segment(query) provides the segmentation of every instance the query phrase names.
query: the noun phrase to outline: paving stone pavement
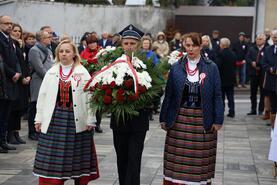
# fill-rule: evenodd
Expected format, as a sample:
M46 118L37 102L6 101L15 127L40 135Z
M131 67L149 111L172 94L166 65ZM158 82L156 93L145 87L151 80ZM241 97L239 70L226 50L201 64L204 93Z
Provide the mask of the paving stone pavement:
M277 180L273 178L273 162L267 160L270 140L269 136L270 130L266 123L257 116L245 116L249 108L248 96L242 96L246 99L241 98L237 100L236 109L236 117L233 119L226 117L224 125L218 136L218 145L216 171L216 175L213 184L218 185L277 185ZM8 154L0 154L0 185L34 185L38 184L38 179L32 175L32 170L33 162L36 150L36 142L27 139L27 121L22 121L22 130L20 133L27 142L25 145L18 145L16 151L13 151ZM147 134L143 155L141 173L141 185L162 185L163 165L163 149L165 137L165 132L159 128L158 119L158 115L156 115L150 125L150 129ZM104 133L100 134L95 134L95 139L99 162L100 174L101 175L99 179L90 183L90 185L118 185L117 172L115 153L112 143L112 133L109 127L109 119L104 117L102 125L104 129ZM65 185L74 185L73 181L68 180Z

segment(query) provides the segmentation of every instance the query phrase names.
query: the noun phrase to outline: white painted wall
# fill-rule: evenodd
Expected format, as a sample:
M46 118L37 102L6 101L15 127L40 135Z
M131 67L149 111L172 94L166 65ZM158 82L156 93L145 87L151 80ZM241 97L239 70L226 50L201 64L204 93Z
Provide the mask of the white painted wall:
M22 25L25 31L37 32L42 25L50 25L54 30L54 31L60 35L66 33L72 36L78 36L87 31L95 31L100 34L104 31L115 33L122 30L123 28L132 23L145 32L150 32L154 34L161 30L165 30L166 21L171 18L172 18L173 14L171 10L168 10L154 7L138 6L98 6L69 4L49 2L38 2L34 1L30 2L17 2L10 4L0 6L0 14L10 15L14 21Z

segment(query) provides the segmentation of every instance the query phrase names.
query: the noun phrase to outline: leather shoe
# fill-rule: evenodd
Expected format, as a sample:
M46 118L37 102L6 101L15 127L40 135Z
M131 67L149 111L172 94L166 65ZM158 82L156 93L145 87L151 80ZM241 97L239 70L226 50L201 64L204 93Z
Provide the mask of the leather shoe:
M258 114L254 111L250 111L252 112L247 113L247 115L256 115Z
M6 143L2 143L1 146L3 149L8 150L16 150L16 147L11 146Z
M0 153L8 153L8 150L6 150L1 147L0 148Z
M99 126L101 125L97 125L95 128L95 131L98 133L103 133L103 131L101 127Z
M38 141L38 137L37 134L32 134L27 137L31 140Z
M21 144L26 144L26 143L20 136L18 131L15 131L14 134L16 141Z
M229 114L231 113L227 114L227 117L234 118L236 116L233 114Z

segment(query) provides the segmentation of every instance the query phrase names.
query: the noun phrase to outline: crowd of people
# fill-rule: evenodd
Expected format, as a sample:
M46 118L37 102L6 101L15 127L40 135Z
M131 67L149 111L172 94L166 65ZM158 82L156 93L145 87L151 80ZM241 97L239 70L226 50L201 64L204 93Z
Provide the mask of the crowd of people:
M153 60L155 65L165 60L171 52L176 50L186 53L179 61L171 66L165 88L153 102L153 106L138 110L139 114L131 119L125 120L115 119L115 115L111 114L111 128L113 132L114 147L116 152L119 181L120 185L140 185L141 160L146 133L149 128L149 121L154 119L152 114L159 113L161 97L164 94L160 115L161 128L167 132L164 151L164 185L195 184L211 184L214 177L216 160L217 132L222 127L224 115L225 97L228 101L228 117L233 118L235 114L234 87L245 88L247 83L250 83L251 105L249 115L263 115L262 120L270 119L270 127L274 128L277 105L277 30L266 30L255 37L255 42L251 43L244 32L238 33L238 40L232 43L228 37L220 38L220 33L217 29L212 32L211 36L193 32L183 35L177 31L173 40L168 41L164 32L159 32L154 39L151 33L144 33L132 25L113 35L103 31L100 38L96 32L85 32L78 47L72 42L71 37L65 34L57 40L54 32L50 26L43 26L36 33L24 32L21 26L13 22L10 16L0 16L0 153L7 153L11 150L16 150L16 145L27 143L20 136L21 121L24 116L28 121L28 138L32 140L38 140L38 144L33 173L39 177L39 184L63 184L66 179L74 179L76 184L85 184L99 177L97 155L93 139L93 131L102 133L101 123L102 115L99 111L93 114L88 104L88 94L84 93L82 88L86 81L90 79L91 75L83 65L83 60L92 63L97 63L96 55L102 48L121 46L126 53L140 51ZM258 88L260 92L259 106L257 102Z

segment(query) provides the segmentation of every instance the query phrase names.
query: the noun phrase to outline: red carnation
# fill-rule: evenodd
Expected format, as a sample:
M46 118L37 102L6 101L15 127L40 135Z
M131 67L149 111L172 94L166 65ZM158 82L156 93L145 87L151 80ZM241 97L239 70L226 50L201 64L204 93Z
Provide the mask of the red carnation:
M128 97L129 102L130 101L134 101L138 99L136 98L138 98L136 94L130 94Z
M146 90L147 90L145 86L139 86L138 89L139 92L142 93L146 92Z
M109 88L110 87L106 84L105 84L101 86L101 90L105 90Z
M93 92L95 90L95 86L91 86L90 88L90 92Z
M115 80L114 82L113 80L110 84L110 87L113 88L116 86Z
M121 87L119 90L118 88L117 95L123 95L124 93L124 91Z
M120 94L119 93L116 97L117 102L123 102L124 100L124 96Z
M132 79L129 79L124 81L124 86L128 89L132 88L133 84L133 83Z
M105 95L111 95L112 94L112 90L109 88L107 88L105 93L107 94Z
M178 57L182 57L183 56L183 52L179 52Z
M112 97L108 95L106 95L103 97L103 101L105 105L108 105L112 103Z

